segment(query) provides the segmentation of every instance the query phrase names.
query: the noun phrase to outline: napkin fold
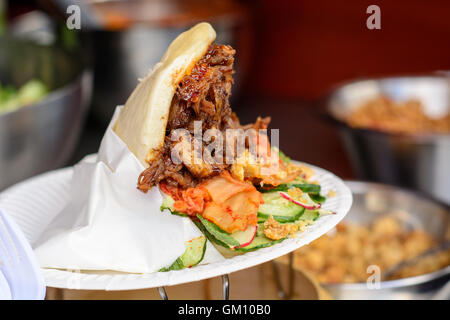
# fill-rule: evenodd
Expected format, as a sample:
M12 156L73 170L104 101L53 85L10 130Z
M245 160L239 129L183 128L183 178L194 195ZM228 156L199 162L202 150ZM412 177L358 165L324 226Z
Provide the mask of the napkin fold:
M160 206L163 200L160 190L156 187L145 193L136 190L137 178L144 168L127 146L115 133L112 128L122 108L118 106L103 138L97 156L87 157L75 166L71 182L71 193L69 202L50 224L36 244L35 251L41 266L45 268L56 268L76 270L110 270L134 273L150 273L172 264L185 251L185 242L202 234L190 219L172 215L168 211L160 212ZM208 240L207 249L202 264L220 261L225 259Z

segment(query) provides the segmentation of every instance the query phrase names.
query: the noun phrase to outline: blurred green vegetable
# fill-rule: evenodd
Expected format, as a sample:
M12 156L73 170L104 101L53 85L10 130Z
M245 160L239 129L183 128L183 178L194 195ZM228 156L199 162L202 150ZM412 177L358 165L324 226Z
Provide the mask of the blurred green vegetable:
M11 111L19 108L25 106L35 103L42 99L48 92L47 87L39 80L34 79L29 81L20 88L18 90L11 86L5 86L0 83L0 112Z

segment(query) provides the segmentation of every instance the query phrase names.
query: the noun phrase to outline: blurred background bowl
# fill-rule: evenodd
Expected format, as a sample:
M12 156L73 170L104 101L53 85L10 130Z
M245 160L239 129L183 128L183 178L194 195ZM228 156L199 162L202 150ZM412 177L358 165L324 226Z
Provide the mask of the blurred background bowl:
M384 95L394 101L404 101L410 99L418 99L423 103L426 113L432 115L440 115L450 112L450 78L444 75L389 77L368 80L354 81L338 87L328 98L327 105L329 115L338 122L341 136L357 178L361 180L367 180L402 186L422 191L450 204L450 134L395 134L368 129L352 128L345 121L350 112L369 99Z
M397 187L374 183L346 181L346 185L351 188L353 195L353 206L343 221L355 224L367 225L388 212L401 212L401 219L414 228L421 229L433 236L440 241L448 240L450 236L450 207L446 205L415 192L405 190ZM450 265L436 272L395 280L381 281L379 289L369 289L366 283L321 284L335 299L425 299L432 298L450 279Z
M38 79L44 83L50 92L43 99L36 103L10 112L0 113L0 190L14 183L42 172L57 168L65 164L71 155L80 133L89 102L91 87L91 75L88 70L84 70L81 62L62 50L52 46L42 46L29 42L6 37L0 37L0 83L19 87L31 79Z

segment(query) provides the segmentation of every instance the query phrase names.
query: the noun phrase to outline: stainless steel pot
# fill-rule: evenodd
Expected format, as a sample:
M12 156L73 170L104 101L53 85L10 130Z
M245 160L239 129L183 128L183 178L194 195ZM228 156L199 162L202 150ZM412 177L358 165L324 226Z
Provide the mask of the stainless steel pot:
M415 227L421 228L440 240L449 239L450 235L450 207L415 192L405 190L397 187L374 183L346 181L353 194L353 203L351 211L345 217L344 221L361 224L367 224L387 212L397 211L405 221ZM336 299L430 299L450 280L450 266L435 272L418 276L389 281L381 281L378 288L370 289L366 283L342 284L323 284L324 288Z
M65 164L75 147L83 122L90 96L91 86L91 75L89 71L83 69L77 57L73 57L55 47L42 46L9 38L0 38L0 82L19 86L33 78L39 79L44 82L51 91L44 99L35 104L10 112L0 114L0 190L21 180L39 173L59 167Z
M430 114L443 114L450 111L450 78L443 75L428 75L430 76L395 77L356 81L344 85L335 90L329 97L327 101L328 112L339 123L340 133L358 179L374 181L407 187L422 191L450 204L450 135L440 134L407 135L393 134L366 129L358 129L349 127L345 122L346 117L351 110L367 99L380 95L384 95L392 99L401 101L413 98L420 99Z

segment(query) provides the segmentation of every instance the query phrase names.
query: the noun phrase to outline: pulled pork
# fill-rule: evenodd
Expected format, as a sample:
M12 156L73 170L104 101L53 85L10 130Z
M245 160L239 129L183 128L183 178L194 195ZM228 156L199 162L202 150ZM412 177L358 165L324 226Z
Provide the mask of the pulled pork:
M185 75L179 84L172 100L166 130L166 136L164 144L157 158L149 162L149 167L142 172L138 180L138 189L144 192L163 181L170 186L183 188L194 187L206 178L216 175L230 166L223 163L217 164L205 163L201 165L191 166L185 163L175 164L171 158L171 151L176 143L169 138L173 130L181 128L186 129L193 135L194 131L194 121L202 121L202 131L214 128L223 131L229 128L242 128L237 117L230 108L229 99L231 92L234 58L235 50L231 47L226 45L212 44L208 49L205 55L194 66L190 74ZM249 127L258 129L266 127L271 118L258 118L257 122Z
M214 127L220 130L236 126L238 123L237 117L233 115L229 103L229 97L231 94L233 67L235 50L228 46L215 44L210 46L203 58L195 65L190 74L186 75L179 84L171 105L168 122L166 130L171 130L179 128L186 128L193 133L193 121L198 120L202 120L204 130Z

